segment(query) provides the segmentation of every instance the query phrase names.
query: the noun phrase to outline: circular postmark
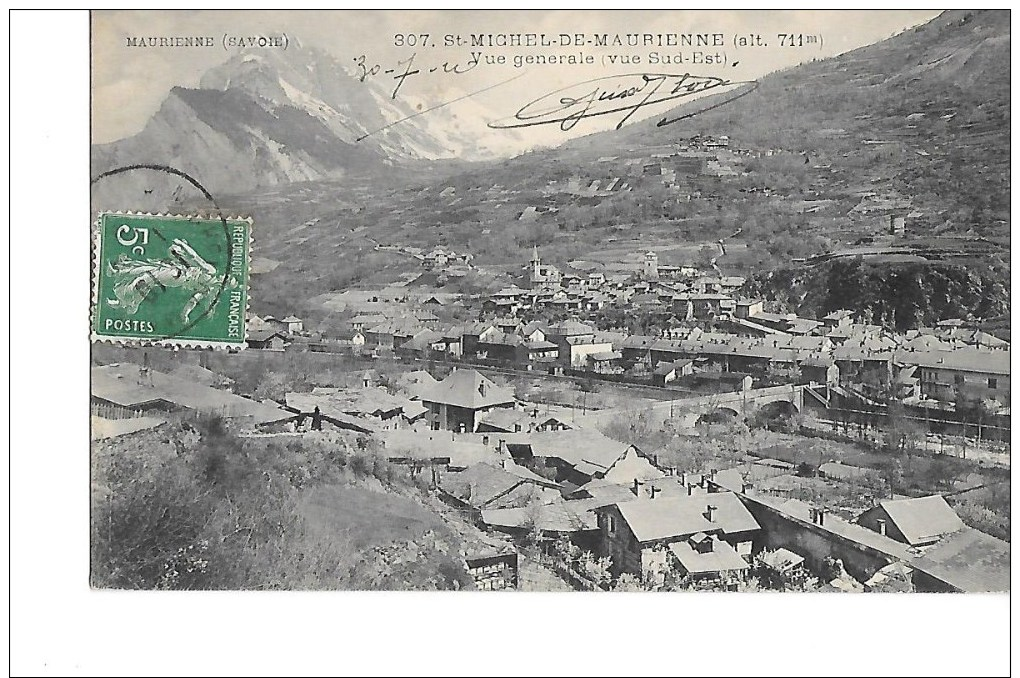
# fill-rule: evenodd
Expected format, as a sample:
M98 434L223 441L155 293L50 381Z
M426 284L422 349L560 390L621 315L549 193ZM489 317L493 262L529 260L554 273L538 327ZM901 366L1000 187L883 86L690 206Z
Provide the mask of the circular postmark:
M93 190L104 181L116 176L128 176L154 172L173 179L182 179L201 194L214 208L216 216L204 219L206 223L218 221L221 226L226 262L221 271L217 271L192 248L184 238L163 232L155 223L151 229L141 229L146 241L162 242L169 253L165 262L136 262L132 272L136 276L120 288L127 299L120 298L105 302L112 306L116 304L132 306L132 313L151 290L165 291L169 288L183 287L190 283L192 289L199 288L174 323L165 324L161 330L142 337L122 336L146 342L162 343L179 339L185 342L196 339L188 334L217 311L218 306L226 291L235 281L231 272L231 263L237 259L238 248L248 248L248 233L240 242L232 236L230 222L211 193L199 182L187 173L171 166L155 164L135 164L111 169L96 175L89 183ZM201 217L178 217L178 223L202 221ZM179 184L171 195L176 203L180 201ZM148 199L155 189L151 188L140 191ZM96 298L93 313L98 314L101 300ZM242 330L232 343L241 343L244 339ZM119 325L124 326L122 320L107 320L107 324ZM136 201L129 197L121 197L120 202L131 200L133 206ZM134 247L131 252L139 254L143 251L141 247ZM129 242L121 239L119 230L117 238L122 246ZM241 326L246 308L240 308ZM137 186L131 193L139 198ZM246 262L247 251L240 253ZM167 212L177 211L171 207ZM211 341L217 340L206 336Z

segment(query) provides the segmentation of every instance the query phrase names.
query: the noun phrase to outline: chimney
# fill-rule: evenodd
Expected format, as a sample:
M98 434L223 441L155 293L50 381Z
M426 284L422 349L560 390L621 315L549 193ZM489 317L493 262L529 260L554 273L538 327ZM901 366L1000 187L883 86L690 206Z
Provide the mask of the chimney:
M710 470L710 479L713 481L717 480L716 479L717 474L717 470L713 468L713 469Z
M706 485L706 477L703 473L700 477L700 485L703 489Z
M687 492L688 496L693 496L694 492L694 485L692 484L688 484L687 487Z
M683 485L687 485L687 473L685 472L681 472L680 475L680 484Z
M882 536L886 536L886 521L883 519L878 519L877 521L878 527L878 531Z
M714 522L715 512L718 506L712 505L708 505L703 515L710 522Z
M507 460L503 457L500 461L500 467L505 470L507 466Z
M488 445L489 443L489 436L487 435L483 435L482 440L482 444L484 445Z
M751 490L753 485L749 482L747 482L746 481L742 483L742 493L745 494Z
M656 487L651 485L650 490L650 499L654 499L657 493L661 491L661 488Z
M640 482L636 477L633 481L633 491L636 496L640 496L639 487L640 489Z
M817 510L818 524L820 525L824 525L824 517L826 512L825 508L821 508Z

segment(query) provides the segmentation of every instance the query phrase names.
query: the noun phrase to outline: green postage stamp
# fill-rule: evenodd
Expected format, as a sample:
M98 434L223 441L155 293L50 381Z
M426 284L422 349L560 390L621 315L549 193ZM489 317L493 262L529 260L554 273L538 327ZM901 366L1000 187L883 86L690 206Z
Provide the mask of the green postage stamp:
M206 217L103 212L98 217L95 231L91 339L133 344L148 344L193 347L245 348L252 220L247 218Z

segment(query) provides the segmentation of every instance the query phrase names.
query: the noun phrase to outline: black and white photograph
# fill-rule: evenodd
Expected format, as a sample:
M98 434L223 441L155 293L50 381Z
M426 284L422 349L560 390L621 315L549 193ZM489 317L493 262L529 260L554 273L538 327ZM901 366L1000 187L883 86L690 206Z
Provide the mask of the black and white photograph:
M207 596L214 592L442 592L436 602L476 594L493 607L521 592L554 594L551 604L564 611L580 600L652 599L670 606L790 599L898 601L1009 596L1011 571L1010 10L418 10L270 11L98 10L89 12L89 216L71 211L91 286L72 295L88 325L88 588L92 595ZM488 625L504 653L521 629L494 619ZM80 317L59 331L85 341ZM869 645L886 632L873 627L854 641ZM785 624L810 627L819 620L790 616Z
M736 14L709 21L712 32L616 33L606 14L559 33L552 14L520 34L499 32L499 15L479 13L448 25L468 32L396 32L405 25L443 27L427 18L405 23L392 14L249 16L97 12L93 19L93 209L161 214L242 214L253 221L244 346L225 350L139 335L92 346L92 586L136 589L324 589L604 591L1008 592L1010 455L1008 12L797 13L789 33L787 18ZM179 298L158 282L139 291L155 315ZM344 48L323 41L344 20ZM149 264L122 285L154 275Z

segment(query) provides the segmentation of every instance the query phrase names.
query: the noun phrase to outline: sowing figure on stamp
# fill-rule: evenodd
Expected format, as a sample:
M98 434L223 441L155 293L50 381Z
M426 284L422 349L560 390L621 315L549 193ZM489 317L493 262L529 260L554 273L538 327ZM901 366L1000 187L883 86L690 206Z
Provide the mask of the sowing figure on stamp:
M183 239L174 239L168 250L171 256L168 260L132 259L123 254L114 262L109 265L109 272L114 278L114 298L106 301L111 308L123 309L128 315L135 315L142 301L155 289L182 288L193 293L181 312L181 320L189 322L191 313L204 298L215 293L219 281L215 267L206 261Z

